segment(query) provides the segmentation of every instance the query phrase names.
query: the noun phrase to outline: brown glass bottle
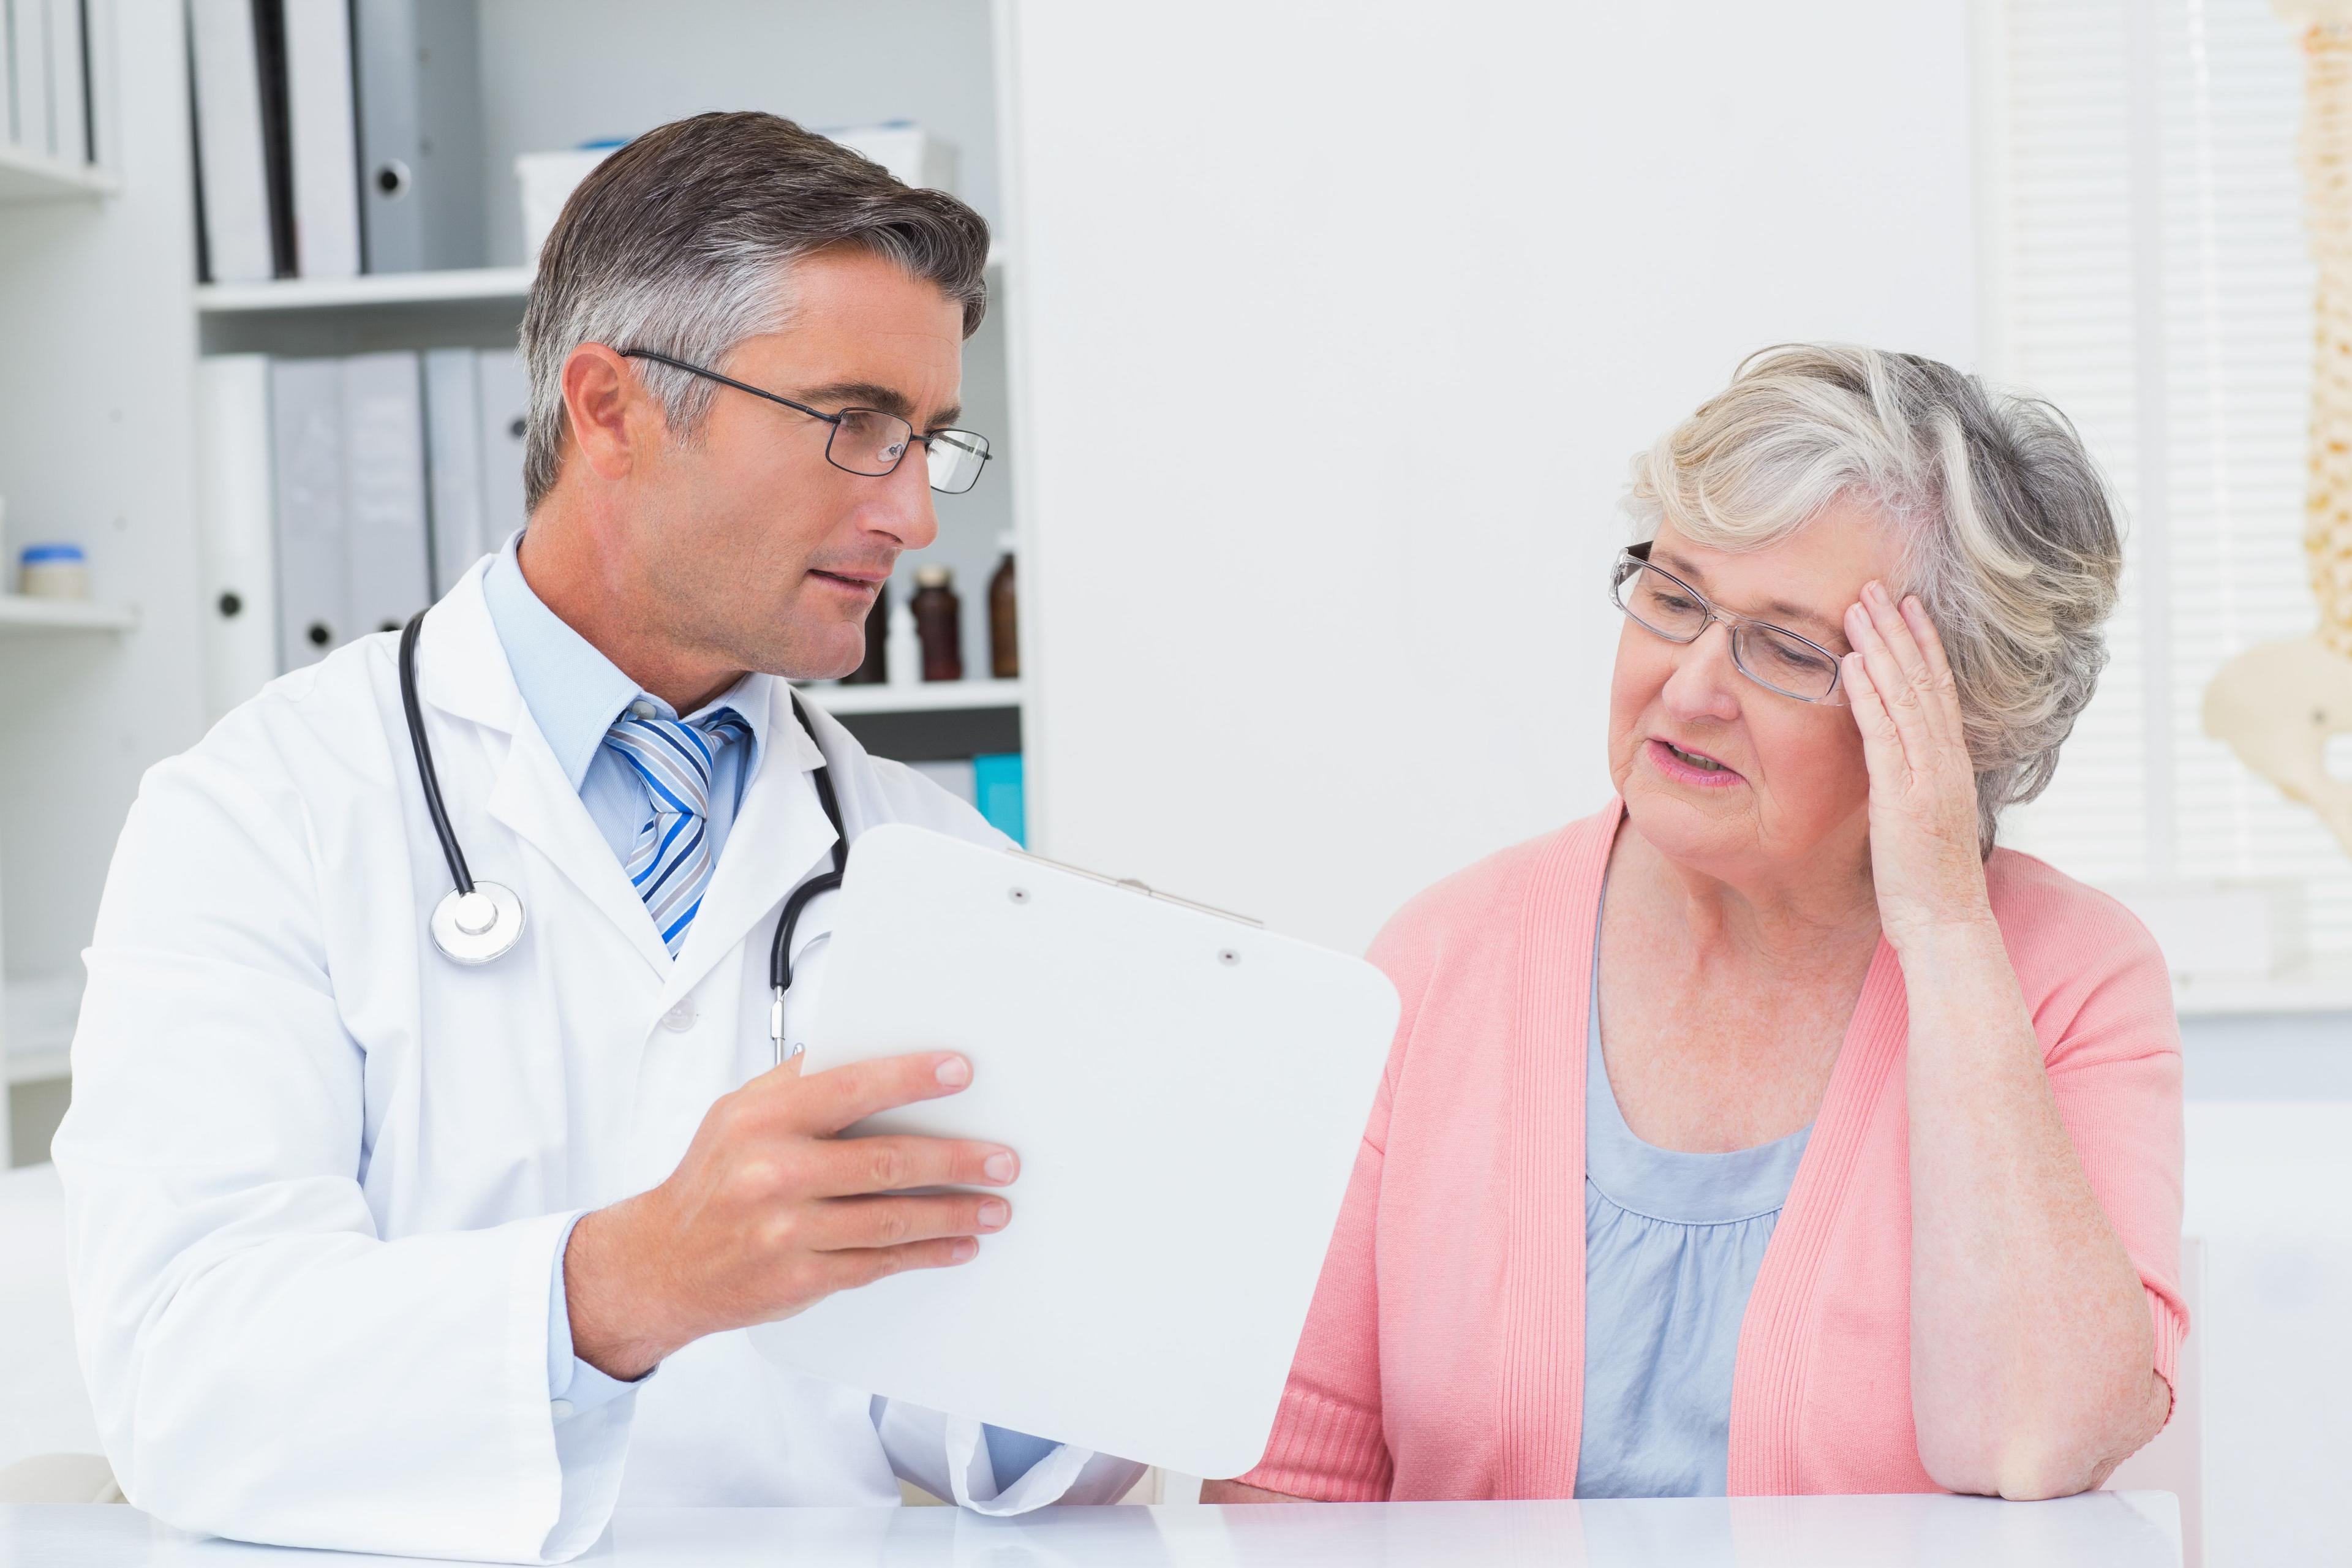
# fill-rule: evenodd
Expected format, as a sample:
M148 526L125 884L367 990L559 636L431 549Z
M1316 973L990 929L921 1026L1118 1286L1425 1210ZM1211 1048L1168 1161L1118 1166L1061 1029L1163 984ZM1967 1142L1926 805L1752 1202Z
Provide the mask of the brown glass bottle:
M922 675L925 681L955 680L962 679L959 600L951 589L952 573L949 567L931 565L919 568L915 575L919 588L911 603L922 651Z
M843 678L843 684L876 684L884 682L887 677L886 647L888 615L889 589L887 583L880 586L864 626L865 648L863 659L855 671Z
M1017 679L1019 672L1015 564L1011 534L1002 541L1005 552L989 584L992 675L1000 679Z

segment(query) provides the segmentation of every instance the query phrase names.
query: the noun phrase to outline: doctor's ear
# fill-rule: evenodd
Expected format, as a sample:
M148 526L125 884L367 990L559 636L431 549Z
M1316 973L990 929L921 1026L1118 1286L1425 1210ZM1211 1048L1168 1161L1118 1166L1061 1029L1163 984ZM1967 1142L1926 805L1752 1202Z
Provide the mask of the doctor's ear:
M667 423L662 405L644 384L634 363L602 343L589 342L577 346L565 360L561 377L567 436L590 470L602 479L620 480L667 437Z

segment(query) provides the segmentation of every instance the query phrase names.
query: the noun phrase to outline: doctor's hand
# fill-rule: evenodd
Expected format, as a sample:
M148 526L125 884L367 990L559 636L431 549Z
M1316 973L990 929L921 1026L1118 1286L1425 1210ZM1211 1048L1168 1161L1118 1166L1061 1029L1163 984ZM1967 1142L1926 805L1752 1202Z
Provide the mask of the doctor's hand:
M574 1354L615 1379L639 1378L676 1350L709 1333L789 1318L828 1296L903 1270L953 1266L977 1256L977 1237L1002 1229L1011 1217L1005 1200L987 1194L905 1195L900 1189L941 1185L1004 1186L1019 1173L1013 1152L993 1143L908 1136L837 1137L857 1121L893 1108L957 1093L971 1082L971 1064L958 1054L929 1053L861 1062L803 1077L796 1060L774 1068L713 1103L677 1170L657 1187L584 1216L572 1232L563 1265Z

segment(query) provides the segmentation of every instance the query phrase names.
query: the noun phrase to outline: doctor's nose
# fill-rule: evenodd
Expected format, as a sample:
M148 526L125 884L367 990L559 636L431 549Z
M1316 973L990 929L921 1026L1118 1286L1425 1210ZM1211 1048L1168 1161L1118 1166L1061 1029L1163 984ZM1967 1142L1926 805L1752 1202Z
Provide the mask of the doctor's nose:
M939 533L939 523L924 452L919 447L912 449L891 473L866 480L880 492L869 500L866 525L896 539L904 551L920 551L934 542Z

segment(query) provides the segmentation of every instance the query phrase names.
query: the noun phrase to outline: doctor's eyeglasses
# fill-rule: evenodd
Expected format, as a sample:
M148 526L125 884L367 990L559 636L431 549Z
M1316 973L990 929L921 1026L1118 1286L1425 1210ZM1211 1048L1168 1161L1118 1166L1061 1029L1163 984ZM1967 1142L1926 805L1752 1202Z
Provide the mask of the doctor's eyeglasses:
M945 427L919 437L907 420L879 409L851 407L831 414L653 350L621 350L623 356L648 360L771 401L831 425L824 457L833 466L864 477L885 477L894 472L912 445L925 447L929 488L941 493L961 495L972 489L992 454L987 437L967 430Z
M1612 565L1611 598L1628 617L1659 637L1681 645L1696 641L1713 622L1721 622L1728 628L1733 663L1748 679L1777 692L1807 702L1845 706L1837 656L1796 633L1718 609L1698 592L1647 560L1650 545L1645 542L1622 550Z

